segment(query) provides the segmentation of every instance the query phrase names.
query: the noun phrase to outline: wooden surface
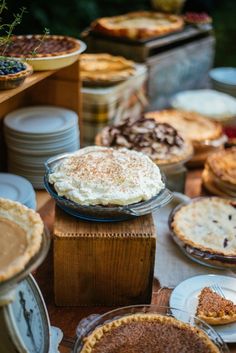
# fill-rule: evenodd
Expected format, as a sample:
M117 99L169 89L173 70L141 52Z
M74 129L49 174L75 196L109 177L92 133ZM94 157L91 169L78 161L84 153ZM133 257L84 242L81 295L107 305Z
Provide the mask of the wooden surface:
M56 207L53 235L54 251L54 281L55 303L61 306L80 306L117 305L124 306L144 303L149 304L151 300L156 244L156 232L151 214L128 221L108 223L86 222L74 218Z
M52 248L45 261L37 271L35 274L36 279L44 296L49 313L51 324L61 328L64 334L64 338L60 348L60 353L70 353L75 340L75 331L77 325L81 319L93 313L103 313L112 309L107 307L56 307L54 303L53 294L53 269ZM37 196L37 200L39 201L39 211L46 225L52 230L54 219L54 203L44 191L40 191ZM186 194L191 197L196 197L206 192L201 190L201 171L197 170L188 172L186 184ZM170 289L160 289L158 282L155 280L153 284L153 290L152 303L160 305L168 305L168 302L171 291ZM229 347L231 353L236 353L236 344L231 344Z

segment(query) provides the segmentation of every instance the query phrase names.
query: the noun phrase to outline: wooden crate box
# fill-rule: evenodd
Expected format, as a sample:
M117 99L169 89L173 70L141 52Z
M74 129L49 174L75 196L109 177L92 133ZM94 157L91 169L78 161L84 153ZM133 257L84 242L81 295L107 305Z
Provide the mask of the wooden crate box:
M125 305L145 303L150 303L151 299L156 242L154 225L151 214L129 221L109 223L84 222L76 219L66 214L56 207L56 213L54 231L54 279L55 301L57 305L64 306L92 306L103 305L108 306Z

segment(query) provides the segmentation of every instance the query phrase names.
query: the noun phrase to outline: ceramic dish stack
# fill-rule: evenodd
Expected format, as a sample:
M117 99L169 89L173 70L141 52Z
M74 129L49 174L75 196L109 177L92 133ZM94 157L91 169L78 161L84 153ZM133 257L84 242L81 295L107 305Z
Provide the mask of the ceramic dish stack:
M35 192L31 183L26 179L20 176L8 173L0 173L0 197L3 198L10 199L10 200L19 202L23 204L29 208L36 209L36 197Z
M8 168L9 172L20 175L28 179L37 190L43 188L44 162L52 156L66 152L73 152L79 148L79 138L78 117L76 113L70 110L51 106L34 106L20 109L12 112L5 117L4 122L5 138L8 150Z
M219 91L223 92L232 96L236 97L236 68L230 67L218 67L220 68L215 68L210 71L209 74L213 88Z

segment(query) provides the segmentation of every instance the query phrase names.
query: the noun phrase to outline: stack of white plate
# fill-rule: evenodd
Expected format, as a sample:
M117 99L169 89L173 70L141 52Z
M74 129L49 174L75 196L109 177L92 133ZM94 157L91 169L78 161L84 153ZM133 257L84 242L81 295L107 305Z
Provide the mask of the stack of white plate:
M211 70L210 70L209 74L214 89L226 93L235 97L236 97L236 68L232 67L219 67Z
M75 152L79 147L79 139L78 116L75 112L66 109L50 106L36 106L19 109L12 112L5 117L4 122L5 138L8 149L8 170L12 173L20 175L28 179L37 190L43 188L43 177L45 172L44 163L50 157L67 152Z
M32 185L28 180L20 176L8 173L0 173L0 197L3 198L9 199L15 201L17 201L32 209L36 209L36 195Z

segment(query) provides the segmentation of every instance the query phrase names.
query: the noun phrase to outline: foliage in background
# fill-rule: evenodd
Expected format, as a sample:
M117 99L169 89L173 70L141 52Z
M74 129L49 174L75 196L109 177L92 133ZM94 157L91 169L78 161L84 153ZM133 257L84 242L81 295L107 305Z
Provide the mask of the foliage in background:
M49 28L51 34L64 34L78 37L83 29L89 25L91 21L99 17L114 15L141 9L150 9L150 0L21 0L18 4L27 8L27 14L25 14L23 23L14 32L28 34L43 33L44 27ZM235 43L236 33L236 21L235 17L236 11L236 0L203 0L188 0L188 3L196 5L203 4L215 7L213 12L216 40L217 38L216 65L236 66L236 47ZM14 14L16 10L16 0L7 0L9 13ZM5 20L10 21L10 18Z

